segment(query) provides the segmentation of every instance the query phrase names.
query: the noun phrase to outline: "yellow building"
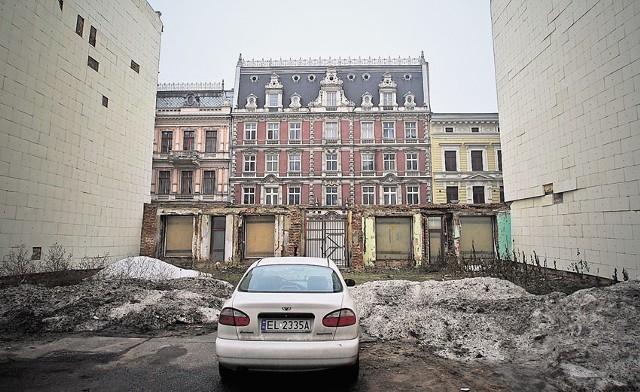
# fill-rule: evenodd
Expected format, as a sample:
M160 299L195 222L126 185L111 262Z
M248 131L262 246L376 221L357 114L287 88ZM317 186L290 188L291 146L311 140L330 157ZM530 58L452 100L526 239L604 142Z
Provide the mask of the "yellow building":
M433 204L440 204L450 203L471 204L500 203L504 201L504 197L502 177L502 160L498 119L498 113L434 113L431 118L430 134L431 142Z

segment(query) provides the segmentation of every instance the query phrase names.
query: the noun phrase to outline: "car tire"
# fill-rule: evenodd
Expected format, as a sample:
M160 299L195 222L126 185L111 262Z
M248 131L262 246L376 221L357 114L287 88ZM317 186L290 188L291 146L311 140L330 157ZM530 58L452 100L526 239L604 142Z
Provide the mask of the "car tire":
M219 364L218 369L219 374L221 379L223 383L228 383L232 382L235 378L235 371L223 366L223 365Z
M342 370L342 378L346 383L350 384L354 384L358 382L359 374L359 357L358 357L355 363L352 365L343 369Z

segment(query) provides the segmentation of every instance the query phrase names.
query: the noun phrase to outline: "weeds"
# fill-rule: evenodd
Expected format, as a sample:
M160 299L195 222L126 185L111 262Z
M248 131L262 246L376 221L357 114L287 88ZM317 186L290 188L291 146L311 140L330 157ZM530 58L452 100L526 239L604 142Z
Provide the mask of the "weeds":
M104 268L107 264L110 256L108 252L104 255L88 256L83 256L79 264L79 269L83 269L87 270L98 269Z
M71 253L67 254L66 250L58 243L54 243L48 250L48 253L45 255L42 266L44 272L66 271L71 268L73 255Z
M3 259L2 265L0 265L0 274L8 276L19 276L23 280L25 276L34 272L35 272L35 266L29 256L27 256L28 252L24 243L22 243L18 246L13 248Z

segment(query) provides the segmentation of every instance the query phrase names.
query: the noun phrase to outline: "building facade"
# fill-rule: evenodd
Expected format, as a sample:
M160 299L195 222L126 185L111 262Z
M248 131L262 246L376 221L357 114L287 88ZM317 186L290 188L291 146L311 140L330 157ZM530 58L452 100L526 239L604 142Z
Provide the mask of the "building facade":
M502 177L502 155L500 140L498 113L433 113L430 124L431 134L431 150L433 174L433 203L438 204L448 203L473 204L499 203L504 201Z
M158 15L145 0L86 1L2 0L0 17L0 64L3 78L0 104L0 254L4 257L19 244L24 244L36 264L56 242L77 260L85 256L107 255L121 257L138 252L144 204L150 200L152 135L162 24Z
M639 55L640 9L637 2L602 1L590 0L579 2L530 2L523 0L493 0L491 4L498 98L504 159L505 199L511 202L511 221L514 246L519 251L540 256L557 263L557 267L622 280L640 275L640 184Z
M224 89L224 83L172 83L159 85L156 101L156 117L154 137L152 193L152 200L167 200L188 202L201 201L226 204L230 202L228 185L230 161L230 147L231 103L234 91Z
M232 113L233 153L230 185L234 204L342 206L357 204L399 205L404 204L421 205L431 201L431 178L428 123L430 112L427 62L421 57L405 59L341 59L248 61L241 58L237 64L234 108Z

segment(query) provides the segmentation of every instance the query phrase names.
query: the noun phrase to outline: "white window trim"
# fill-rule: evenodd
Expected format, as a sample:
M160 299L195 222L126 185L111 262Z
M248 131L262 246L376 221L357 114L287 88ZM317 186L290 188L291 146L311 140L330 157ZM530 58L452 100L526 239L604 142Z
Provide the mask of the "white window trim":
M363 184L365 185L361 185L361 190L362 204L365 205L372 205L376 204L376 189L375 185ZM372 192L370 193L366 193L367 195L371 195L373 198L373 200L371 204L365 204L364 201L365 192L364 191L364 187L369 187L373 188Z
M279 171L279 154L275 153L265 153L265 172L272 173L278 173ZM269 159L270 156L275 156L275 165L275 169L270 170L269 167L269 163L273 163L274 161Z
M266 205L280 205L281 203L281 190L279 186L264 186L262 187L261 198L261 204ZM269 195L271 196L275 195L277 199L275 203L267 203L267 190L271 191L270 192ZM275 190L275 193L272 192Z
M460 161L460 148L456 146L457 147L446 146L448 147L442 147L441 164L442 164L441 171L441 172L446 173L452 173L461 172ZM445 154L446 151L455 151L456 153L456 171L446 171Z
M409 184L405 185L406 200L408 204L409 196L409 188L411 187L415 187L417 188L417 192L415 193L417 196L417 203L415 204L420 204L420 186L417 184Z
M488 146L484 145L475 145L471 146L467 146L466 151L467 149L467 171L472 172L472 168L471 151L482 151L482 157L483 163L482 161L483 168L482 166L482 171L488 171L488 158L487 160L488 152Z
M341 205L341 186L338 184L329 184L323 186L323 198L324 204L322 205L331 206L337 206ZM330 187L335 187L336 189L336 204L326 204L327 198L327 188Z

